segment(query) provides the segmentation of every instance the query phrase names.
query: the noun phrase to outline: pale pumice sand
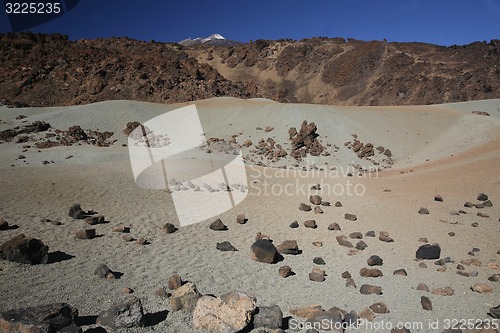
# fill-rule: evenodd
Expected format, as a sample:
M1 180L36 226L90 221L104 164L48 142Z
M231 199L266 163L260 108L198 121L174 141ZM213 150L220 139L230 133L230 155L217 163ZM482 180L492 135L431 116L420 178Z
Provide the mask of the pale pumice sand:
M0 131L41 119L62 130L76 124L85 129L114 131L117 142L111 148L99 148L87 145L42 149L28 148L25 160L16 160L23 146L14 142L0 144L0 215L19 228L0 232L0 243L21 233L41 239L53 252L60 251L72 256L62 261L32 266L1 261L0 311L53 302L67 302L79 309L81 316L95 316L125 296L119 291L125 286L132 288L149 314L170 311L169 301L153 295L155 289L166 285L168 277L175 273L196 284L201 293L219 295L236 289L255 295L259 306L279 305L287 318L291 308L317 303L325 309L335 306L358 311L380 300L388 305L391 313L376 315L375 322L421 322L424 329L411 332L443 332L444 326L437 330L427 329L429 320L462 319L485 319L489 308L499 304L499 284L486 279L499 271L485 266L489 263L500 265L500 208L500 100L434 106L357 108L310 105L287 105L264 100L244 100L221 98L195 102L207 137L229 138L241 132L237 142L273 138L279 143L288 143L288 127L299 127L303 120L316 122L322 140L340 146L338 153L312 160L318 165L348 170L350 162L365 163L343 145L356 133L362 141L391 149L395 163L392 168L369 176L342 177L333 172L300 172L247 165L249 195L240 205L218 216L230 229L223 232L211 231L208 226L215 218L180 229L169 236L159 229L168 222L178 225L175 209L168 191L138 188L133 179L127 148L120 145L128 141L122 131L128 121L143 121L185 105L163 105L123 101L106 102L83 106L54 108L0 109ZM257 231L270 236L276 245L287 239L296 239L303 253L296 256L285 255L284 261L270 265L250 260L250 247ZM83 209L92 209L104 215L110 223L94 226L101 237L91 240L75 240L74 232L88 226L81 220L72 220L67 213L72 203L80 203ZM447 272L438 272L433 260L425 261L428 268L420 268L414 258L420 236L441 245L442 257L451 256L455 264L446 264ZM193 332L190 315L182 312L169 312L164 320L152 327L127 329L131 332L161 331ZM354 255L348 255L348 249L337 244L335 237L357 231L364 233L375 230L377 238L363 237L368 247ZM321 214L299 211L299 203L308 203L309 187L317 183L327 184L322 192L311 191L333 204ZM367 267L366 259L374 253L384 258L382 278L360 278L359 269ZM130 225L132 237L145 237L151 244L144 246L123 241L120 234L110 231L117 224ZM308 276L317 255L325 260L326 282L310 282ZM478 277L463 277L456 273L455 265L467 258L479 258L482 267L466 266L466 271L478 270ZM327 191L328 185L347 186L348 182L365 190L361 196L336 195ZM101 262L124 275L118 280L99 279L92 272ZM475 202L479 192L487 193L494 206L480 210L462 207L465 201ZM425 282L431 289L451 286L456 295L446 297L415 290L419 282ZM361 295L358 288L365 283L382 286L383 295ZM493 287L493 293L479 294L469 289L475 283L487 283ZM238 252L221 252L215 249L216 243L228 240ZM341 274L344 270L351 273L358 289L347 288ZM278 267L290 265L296 275L284 279L279 276ZM432 300L434 311L425 311L419 304L423 294ZM388 231L395 242L385 243L378 240L378 231ZM302 223L308 219L316 219L318 229L306 229ZM236 224L236 216L243 212L249 220L245 225ZM359 220L352 222L344 219L344 213L355 213ZM343 231L328 231L327 225L338 222ZM293 195L274 193L290 184ZM39 222L43 218L62 221L60 226ZM393 270L405 268L409 276L393 276ZM468 215L452 216L450 210L466 210ZM473 110L488 111L490 117L471 114ZM430 215L417 214L420 207L429 208ZM296 230L287 226L295 219L301 224ZM466 254L474 247L481 249L474 257ZM443 195L444 203L433 201L435 194ZM268 133L255 128L273 126L274 130ZM476 217L478 210L488 214L490 218ZM291 166L295 161L287 160L277 164ZM29 117L22 120L14 120L20 113ZM323 241L322 248L311 244L315 241ZM54 160L51 164L43 165L42 160ZM333 207L338 199L344 207Z

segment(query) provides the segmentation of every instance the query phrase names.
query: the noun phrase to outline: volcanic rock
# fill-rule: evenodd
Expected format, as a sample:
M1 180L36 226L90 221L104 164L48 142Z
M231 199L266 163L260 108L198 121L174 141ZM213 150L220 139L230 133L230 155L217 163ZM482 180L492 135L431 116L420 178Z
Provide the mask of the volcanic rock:
M131 296L122 303L116 305L107 310L100 313L96 321L98 325L109 327L114 329L138 327L139 326L143 326L144 322L144 315L142 305L140 299L133 296Z
M6 311L0 314L0 328L5 332L46 332L61 333L65 332L70 333L81 333L82 329L73 322L78 316L78 310L66 303L54 303L49 304L10 310Z
M304 222L304 226L308 228L313 228L313 229L317 228L317 225L315 220L307 220Z
M224 231L229 229L227 227L219 218L210 224L209 228L216 231Z
M419 259L429 259L427 260L437 259L440 257L441 251L439 244L435 243L433 244L425 244L419 247L417 251L416 252L416 258Z
M27 264L46 264L48 261L48 247L39 239L27 237L23 234L20 234L0 245L0 259L8 260L8 261Z
M426 296L421 296L421 304L423 309L429 311L430 311L434 308L432 308L432 303L430 299Z
M170 299L170 304L172 311L176 311L183 310L181 311L191 312L196 307L197 302L201 295L194 284L190 282L186 282L185 284L175 289Z
M258 307L256 312L253 317L253 327L258 328L264 327L270 329L277 329L281 327L283 319L283 314L278 304L270 307Z
M217 243L216 248L218 250L223 252L234 251L238 251L230 242L226 241L219 243Z
M362 285L360 289L360 293L364 295L374 294L378 295L382 295L382 288L379 286L377 286L365 284L363 285Z
M256 261L270 264L275 262L277 255L278 251L277 250L271 241L263 239L254 242L251 246L251 251L252 253L251 258Z
M202 296L196 304L193 314L193 326L197 329L203 329L222 333L231 332L238 332L244 329L250 323L253 314L256 310L256 299L246 293L233 291L219 297L209 296Z

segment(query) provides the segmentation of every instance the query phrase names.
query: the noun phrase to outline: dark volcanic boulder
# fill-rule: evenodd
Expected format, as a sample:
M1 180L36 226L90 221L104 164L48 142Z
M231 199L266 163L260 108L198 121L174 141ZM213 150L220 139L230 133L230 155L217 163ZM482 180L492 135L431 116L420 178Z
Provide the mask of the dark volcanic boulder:
M430 260L435 259L439 259L441 251L440 245L436 243L434 244L425 244L419 247L417 251L416 252L416 258L419 259L428 259Z
M0 245L0 258L9 261L28 264L46 264L48 261L48 247L41 240L27 237L23 234L21 234Z
M118 328L129 328L143 325L144 315L142 305L140 299L136 297L130 297L124 302L120 304L114 306L107 310L100 313L97 319L97 324L117 329Z
M11 310L4 312L0 315L0 329L4 332L31 332L35 333L42 332L48 332L52 333L60 332L73 333L82 332L81 328L75 325L74 320L78 315L78 310L65 303L50 304Z
M278 251L277 250L271 241L264 239L260 239L251 244L252 259L257 261L266 263L270 263L270 264L275 262Z

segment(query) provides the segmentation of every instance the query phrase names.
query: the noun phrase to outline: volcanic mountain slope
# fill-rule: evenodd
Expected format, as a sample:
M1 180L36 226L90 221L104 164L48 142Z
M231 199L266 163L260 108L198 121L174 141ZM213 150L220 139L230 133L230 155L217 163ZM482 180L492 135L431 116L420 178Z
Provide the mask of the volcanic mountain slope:
M388 43L384 41L366 42L340 38L315 38L298 41L288 40L268 41L260 40L237 46L217 46L204 44L187 47L172 43L145 42L122 38L70 41L63 35L36 35L29 33L15 34L0 34L0 101L5 104L38 106L68 105L120 99L168 103L190 101L219 96L229 96L241 98L264 97L280 102L287 102L344 105L398 105L431 104L496 98L500 98L500 41L478 42L463 46L445 47L419 43Z

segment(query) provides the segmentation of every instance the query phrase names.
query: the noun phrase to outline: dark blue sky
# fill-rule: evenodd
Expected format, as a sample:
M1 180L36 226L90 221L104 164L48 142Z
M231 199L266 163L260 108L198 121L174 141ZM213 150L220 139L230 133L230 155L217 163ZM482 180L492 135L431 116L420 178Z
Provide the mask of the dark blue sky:
M68 35L71 39L125 36L139 40L174 41L219 33L227 38L246 42L250 40L288 38L299 39L318 36L353 38L365 40L412 41L432 43L441 45L466 44L476 41L500 39L500 0L332 0L328 1L300 0L214 1L202 1L184 0L178 1L156 0L133 1L121 0L80 0L79 4L71 11L52 21L31 29L35 32L46 33L60 33ZM0 32L11 31L4 9L0 14Z

